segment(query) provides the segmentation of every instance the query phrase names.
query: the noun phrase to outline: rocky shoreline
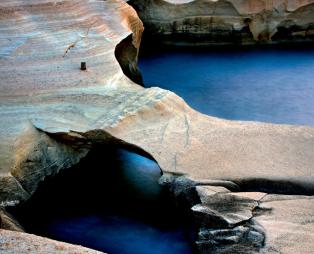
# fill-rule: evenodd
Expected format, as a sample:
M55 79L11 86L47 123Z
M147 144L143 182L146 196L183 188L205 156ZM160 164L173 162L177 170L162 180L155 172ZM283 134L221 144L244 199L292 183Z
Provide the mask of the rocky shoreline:
M5 210L7 206L13 206L28 199L35 191L39 182L47 177L78 163L94 144L109 144L125 148L154 158L164 172L161 183L169 187L170 192L191 207L200 229L197 243L200 253L311 253L314 248L313 200L314 186L314 129L310 127L268 124L252 122L228 121L203 115L193 110L179 97L173 93L159 88L146 89L136 84L142 82L137 66L138 52L144 27L133 8L122 0L99 1L20 1L0 2L0 70L1 74L0 97L0 177L1 229L23 230ZM211 16L207 13L200 19L193 18L186 21L176 21L176 31L204 32L208 27L194 24L203 23L208 25L207 18L219 21L209 23L220 31L221 18L234 28L241 18L244 29L249 24L241 38L242 43L270 40L274 37L312 40L313 1L246 1L260 4L244 5L244 0L216 2L200 1L185 4L181 14L206 10L213 5L218 12ZM177 9L182 7L178 2L142 1L151 16L139 13L144 23L170 15L162 12L171 10L176 16L181 13ZM15 251L25 252L31 247L34 236L2 230L1 237L7 244L1 244L0 253L13 253L12 245L7 239L19 239L20 246ZM288 23L288 33L278 34L282 26L291 18L297 23ZM155 23L157 33L168 26L164 21ZM82 71L78 68L83 60L87 62L87 71ZM269 23L269 15L279 11L274 21ZM44 253L55 253L56 249L48 248ZM39 244L46 245L50 240L42 239ZM268 11L270 2L279 2ZM231 1L238 12L231 12ZM164 29L162 33L171 34L173 30ZM282 10L282 2L287 3Z
M169 45L211 46L222 45L245 45L268 44L276 44L304 42L312 42L314 38L314 30L312 14L314 10L313 1L274 0L276 1L262 0L263 1L249 0L245 1L239 0L208 1L204 0L188 1L183 1L145 0L132 0L128 2L134 7L145 26L145 36L149 43L156 42Z

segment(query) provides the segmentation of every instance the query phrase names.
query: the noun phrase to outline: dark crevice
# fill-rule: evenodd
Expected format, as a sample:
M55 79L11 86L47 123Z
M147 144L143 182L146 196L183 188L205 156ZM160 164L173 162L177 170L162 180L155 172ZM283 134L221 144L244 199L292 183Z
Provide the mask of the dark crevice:
M132 35L130 35L124 39L116 46L115 51L115 56L119 63L125 75L129 78L134 82L142 86L144 86L143 79L140 71L137 64L138 58L138 49L133 45L132 40Z
M90 131L84 132L71 131L67 133L45 133L50 137L63 144L80 149L84 147L89 149L96 146L100 147L109 146L113 149L122 149L134 153L152 160L157 163L153 156L140 147L136 145L127 142L114 136L107 132L101 129L95 129Z
M273 194L296 195L314 195L314 187L313 183L309 180L298 181L296 180L286 180L276 179L272 180L268 179L261 179L255 178L257 179L246 179L234 181L240 188L242 192L264 192L269 194Z

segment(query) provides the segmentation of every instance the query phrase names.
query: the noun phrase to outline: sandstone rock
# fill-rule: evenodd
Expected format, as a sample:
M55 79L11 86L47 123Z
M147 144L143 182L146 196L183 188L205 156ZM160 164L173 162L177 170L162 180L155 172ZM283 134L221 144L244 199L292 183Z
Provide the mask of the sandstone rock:
M97 98L107 100L103 97L108 89L115 91L116 81L122 89L127 84L131 82L123 73L115 57L115 46L133 31L133 46L139 48L142 26L136 14L126 3L113 1L109 3L94 1L87 3L83 1L2 1L0 5L1 19L1 31L0 35L1 47L0 60L1 64L0 111L2 122L0 132L0 152L1 156L0 171L2 184L0 189L2 205L26 199L36 189L37 183L47 175L57 173L59 169L68 167L79 161L86 153L89 145L85 138L73 132L65 138L61 142L41 131L34 125L34 121L47 122L64 123L71 121L78 127L66 127L67 133L71 128L79 132L78 126L88 126L88 118L93 121L103 113L96 113ZM84 72L79 70L81 60L87 61L88 71ZM84 112L79 109L88 100L94 105ZM64 115L63 120L52 115L60 113ZM132 83L131 90L138 90L137 85ZM103 111L104 104L97 106ZM63 96L68 93L67 99Z
M165 173L176 176L168 181L175 184L175 194L182 197L196 190L199 185L220 185L231 190L274 192L309 195L314 193L314 129L306 126L294 126L223 120L203 115L190 108L183 100L173 93L157 88L144 89L131 80L140 81L136 67L136 62L143 26L136 13L128 4L119 0L97 1L83 1L18 0L0 2L0 117L1 121L0 136L0 203L3 208L27 200L45 176L50 175L79 162L93 144L112 143L153 157ZM234 194L220 190L213 194L207 189L208 198L202 197L204 204L192 195L186 200L200 203L201 211L217 212L228 228L216 228L217 232L210 232L205 227L201 247L213 246L205 240L207 234L211 240L218 236L221 244L221 234L230 244L223 250L230 251L227 247L238 248L236 243L243 238L242 250L246 248L253 251L261 249L261 241L264 233L257 224L263 225L266 233L266 251L271 252L271 247L282 249L284 244L275 242L277 233L276 222L256 209L258 201L253 194ZM245 16L240 8L229 1L219 1L213 24L227 35L232 26L241 30L242 25L237 22ZM205 1L196 2L190 3L197 7L178 11L172 6L168 17L179 15L185 20L185 12L204 12L205 18L209 3ZM203 19L192 17L188 22L180 21L188 28L195 24L202 24ZM217 202L228 201L234 212L222 211ZM284 251L293 253L306 250L299 244ZM15 241L12 234L7 231L1 231L3 239ZM263 21L255 23L257 34L263 33ZM161 10L157 8L150 12L163 15L169 4ZM80 71L80 64L83 60L87 63L88 71ZM260 15L259 5L254 6L251 15ZM10 243L7 247L2 247L1 252L15 250ZM292 16L296 23L304 26L302 17L298 14L300 20ZM312 242L311 235L304 246L309 249ZM251 218L255 214L261 215L255 224ZM280 237L294 229L287 226ZM19 241L27 241L27 235L19 235ZM308 12L308 2L303 1L305 10L300 13ZM298 6L291 5L293 16ZM121 51L126 48L133 51L129 54ZM299 232L309 232L307 226ZM44 253L54 252L50 247ZM302 204L295 198L295 205ZM285 214L279 208L277 214ZM282 22L280 11L278 22ZM265 36L274 31L266 31ZM119 47L122 40L125 46ZM224 8L228 14L225 19ZM207 24L199 27L206 29Z
M80 246L63 243L45 238L29 234L18 232L9 231L0 229L0 254L10 254L35 253L33 254L40 253L51 253L74 254L78 253L87 254L98 254L103 253L97 251L86 248Z
M199 204L193 206L192 210L196 218L196 222L199 227L199 232L197 245L201 253L258 253L264 245L265 235L264 230L257 222L253 220L255 209L259 207L259 202L267 194L263 193L232 193L224 188L209 186L198 186L196 188L201 200Z
M289 195L282 195L259 193L232 193L220 188L209 186L197 187L201 203L192 207L199 224L199 234L197 244L201 253L308 253L312 253L314 246L314 237L313 232L314 228L313 213L314 200L313 196Z
M153 39L166 44L208 45L223 44L254 44L258 42L271 43L281 41L281 42L298 41L309 41L313 40L312 32L312 25L314 21L314 0L308 0L303 1L287 0L221 0L215 1L199 0L191 1L171 0L167 1L161 0L131 0L130 3L138 12L140 17L143 21L148 34L152 35ZM284 25L289 21L293 22L292 26Z
M0 228L3 229L15 231L23 232L24 230L22 226L9 214L3 210L0 210Z
M30 186L34 186L45 176L77 162L88 151L88 146L94 142L111 142L115 139L142 149L155 158L164 172L186 175L198 181L225 180L235 181L241 184L252 179L260 179L260 185L265 181L282 181L282 189L288 180L296 189L303 188L313 193L314 137L314 128L223 120L202 115L187 106L183 100L171 92L156 88L144 89L131 82L123 73L114 56L115 46L134 31L132 44L138 48L142 29L142 23L136 18L136 14L125 2L109 1L103 2L95 1L85 2L79 1L39 4L30 5L26 15L19 6L24 2L1 2L2 13L8 13L1 18L2 26L1 40L6 42L2 47L4 53L1 59L1 111L2 126L0 135L1 153L1 173L4 179L16 176L21 185L12 180L12 190L20 188L20 190L10 192L13 201L17 199L12 196L33 191ZM89 43L79 43L63 57L64 52L70 43L68 38L76 37L89 28ZM24 33L23 45L13 50L19 39L9 43L16 29ZM81 72L78 67L83 56L90 58L88 72ZM82 16L82 20L77 21L74 17L82 10L95 14ZM34 26L27 18L35 14L39 27ZM12 23L16 16L20 16L20 23L18 27ZM39 176L30 172L42 172ZM48 42L46 38L56 38ZM47 52L47 42L51 46ZM51 25L57 22L60 26Z
M278 195L267 195L263 200L261 205L262 209L268 209L270 212L263 213L255 218L256 222L262 226L266 235L265 247L260 251L263 253L312 253L314 248L314 201L314 196L300 196Z

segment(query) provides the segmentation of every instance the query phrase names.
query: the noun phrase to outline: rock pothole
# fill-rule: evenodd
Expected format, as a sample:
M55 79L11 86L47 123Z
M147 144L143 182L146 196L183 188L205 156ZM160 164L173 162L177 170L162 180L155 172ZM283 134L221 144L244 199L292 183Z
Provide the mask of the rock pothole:
M162 173L157 164L153 161L143 156L107 145L103 146L100 145L92 148L88 155L76 165L68 169L64 169L54 176L46 177L44 181L39 184L38 188L29 200L15 207L8 208L8 210L23 227L26 232L58 240L80 245L108 253L166 253L195 253L194 245L196 230L187 210L181 206L180 202L176 202L167 189L158 183Z

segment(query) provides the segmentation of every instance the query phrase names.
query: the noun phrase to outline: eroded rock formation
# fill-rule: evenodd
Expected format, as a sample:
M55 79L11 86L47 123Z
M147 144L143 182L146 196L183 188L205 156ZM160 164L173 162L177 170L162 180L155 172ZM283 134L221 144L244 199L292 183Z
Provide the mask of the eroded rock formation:
M244 191L314 195L314 128L307 127L222 120L200 114L192 109L174 93L157 88L145 89L131 81L124 73L134 80L139 81L136 62L143 26L135 11L125 2L118 0L99 1L65 0L56 1L18 0L0 2L0 117L1 121L0 136L0 200L2 209L28 199L45 176L54 174L77 163L95 143L112 143L151 155L167 175L160 181L171 186L172 193L186 199L197 217L201 218L199 244L203 252L214 250L218 253L231 253L229 248L238 248L237 252L292 253L309 253L314 247L313 222L313 198L295 195L288 201L287 196L265 195L270 200L260 203L262 193L249 194ZM236 22L242 19L247 9L252 7L252 15L260 15L260 5L241 5L241 1L219 1L216 13ZM295 5L288 1L291 14L312 12L308 1L302 1ZM209 1L195 9L191 7L188 11L200 17ZM1 218L13 229L18 226L10 216L2 213ZM132 49L131 55L118 51L121 41L132 44L122 47ZM0 231L4 238L19 237L18 233ZM218 225L207 225L214 213ZM80 64L84 60L87 64L87 71L80 71ZM12 245L0 249L4 253L10 253ZM257 39L262 32L255 33L250 27L250 31ZM227 207L229 211L222 211L221 202ZM185 11L173 13L185 17ZM211 190L211 186L221 186L219 190ZM290 245L283 239L288 233ZM149 9L153 15L160 9ZM26 241L34 236L23 235ZM300 17L298 22L310 23ZM236 194L230 193L230 190L243 192ZM255 21L246 20L251 26ZM146 8L152 8L148 1Z
M198 238L196 242L199 253L217 253L221 254L238 253L291 253L295 252L306 253L311 253L313 248L313 223L314 209L313 195L289 195L271 194L263 192L243 192L240 187L233 182L227 181L218 181L196 182L183 176L164 174L160 180L161 184L167 186L176 199L187 207L191 207L192 212L199 230Z
M144 23L148 35L161 42L166 44L193 45L247 44L289 42L304 42L313 40L314 26L314 0L301 1L289 0L221 0L215 1L209 0L181 1L173 0L169 1L161 0L131 0L130 4L137 10L140 17Z

